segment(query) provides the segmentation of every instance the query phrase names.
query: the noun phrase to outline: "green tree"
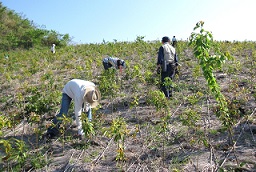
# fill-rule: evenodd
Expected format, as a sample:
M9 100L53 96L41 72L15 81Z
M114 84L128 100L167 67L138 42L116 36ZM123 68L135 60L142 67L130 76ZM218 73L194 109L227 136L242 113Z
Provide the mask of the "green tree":
M195 32L191 33L190 40L189 44L193 47L195 57L197 58L203 72L203 74L207 82L209 88L211 92L214 96L219 105L219 111L220 109L218 116L222 122L225 127L230 128L231 128L232 123L232 119L230 119L229 111L228 107L227 102L224 96L221 92L220 86L218 84L215 77L214 76L213 71L216 69L221 69L222 65L225 61L226 60L231 60L232 56L227 52L225 53L221 52L219 46L213 39L212 33L203 29L204 22L200 20L196 25L194 29ZM196 30L200 30L197 33Z

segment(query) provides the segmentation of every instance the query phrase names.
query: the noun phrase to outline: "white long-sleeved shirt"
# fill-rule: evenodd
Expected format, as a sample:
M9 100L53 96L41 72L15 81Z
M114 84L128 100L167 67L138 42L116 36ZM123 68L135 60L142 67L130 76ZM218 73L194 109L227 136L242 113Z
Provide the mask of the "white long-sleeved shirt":
M82 108L83 108L82 106L84 102L84 94L86 90L86 88L91 86L95 88L95 84L93 82L77 79L72 79L65 85L63 89L63 93L67 94L68 96L74 100L76 122L78 130L78 134L83 134L81 118ZM86 109L90 107L90 105L85 103L84 105Z
M54 53L55 53L55 45L54 43L51 47L51 52Z

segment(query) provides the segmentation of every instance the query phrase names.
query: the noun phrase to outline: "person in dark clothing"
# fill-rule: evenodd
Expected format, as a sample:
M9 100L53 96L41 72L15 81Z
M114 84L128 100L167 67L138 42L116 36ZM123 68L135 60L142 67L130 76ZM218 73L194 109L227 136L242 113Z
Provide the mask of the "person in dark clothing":
M172 89L169 87L165 85L165 79L167 78L171 78L169 79L173 80L175 73L176 65L177 67L178 57L177 59L175 48L170 44L170 40L169 37L166 36L162 38L162 45L159 49L158 53L157 66L158 70L160 70L161 78L161 89L167 98L170 98L172 95Z
M176 47L177 41L175 36L173 36L172 41L172 46L175 47Z

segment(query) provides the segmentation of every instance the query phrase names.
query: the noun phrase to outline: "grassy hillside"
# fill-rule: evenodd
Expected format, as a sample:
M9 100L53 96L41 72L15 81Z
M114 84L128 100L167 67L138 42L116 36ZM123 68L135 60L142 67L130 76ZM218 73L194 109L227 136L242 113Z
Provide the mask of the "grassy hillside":
M0 103L0 142L1 170L6 171L207 171L211 170L244 171L256 170L255 155L255 109L256 87L255 76L256 42L218 42L223 52L229 51L234 57L234 61L227 61L222 69L214 72L221 89L227 100L231 118L233 122L232 131L233 141L228 140L228 132L216 115L218 111L217 103L209 91L199 66L187 42L178 42L177 50L180 60L179 74L175 77L174 94L172 100L166 100L158 89L159 83L159 77L156 72L156 59L160 42L144 42L141 37L133 42L121 42L97 44L88 44L56 48L56 54L51 54L49 48L9 51L9 57L0 56L0 88L1 92ZM84 128L88 133L86 141L81 141L74 137L76 130L73 119L73 103L68 118L64 123L61 137L48 141L42 137L52 117L59 111L61 96L61 91L65 83L73 78L77 78L93 81L99 86L102 94L102 100L99 108L93 110L93 120L90 124L84 116ZM103 71L102 58L106 55L116 56L126 60L127 68L122 74Z

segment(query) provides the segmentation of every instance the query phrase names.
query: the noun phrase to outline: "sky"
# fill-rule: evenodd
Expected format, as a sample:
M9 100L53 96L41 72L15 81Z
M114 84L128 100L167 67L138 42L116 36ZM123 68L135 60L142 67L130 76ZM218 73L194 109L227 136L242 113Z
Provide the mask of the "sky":
M255 22L256 12L256 0L21 0L0 0L5 7L21 15L24 19L28 19L40 27L49 30L54 30L61 34L68 34L72 38L72 42L78 44L97 43L119 41L117 42L128 41L135 41L137 37L144 37L144 41L151 41L160 40L164 36L168 36L171 38L175 35L178 40L187 40L192 32L197 22L204 21L204 29L212 32L214 40L243 41L256 41L256 26Z

